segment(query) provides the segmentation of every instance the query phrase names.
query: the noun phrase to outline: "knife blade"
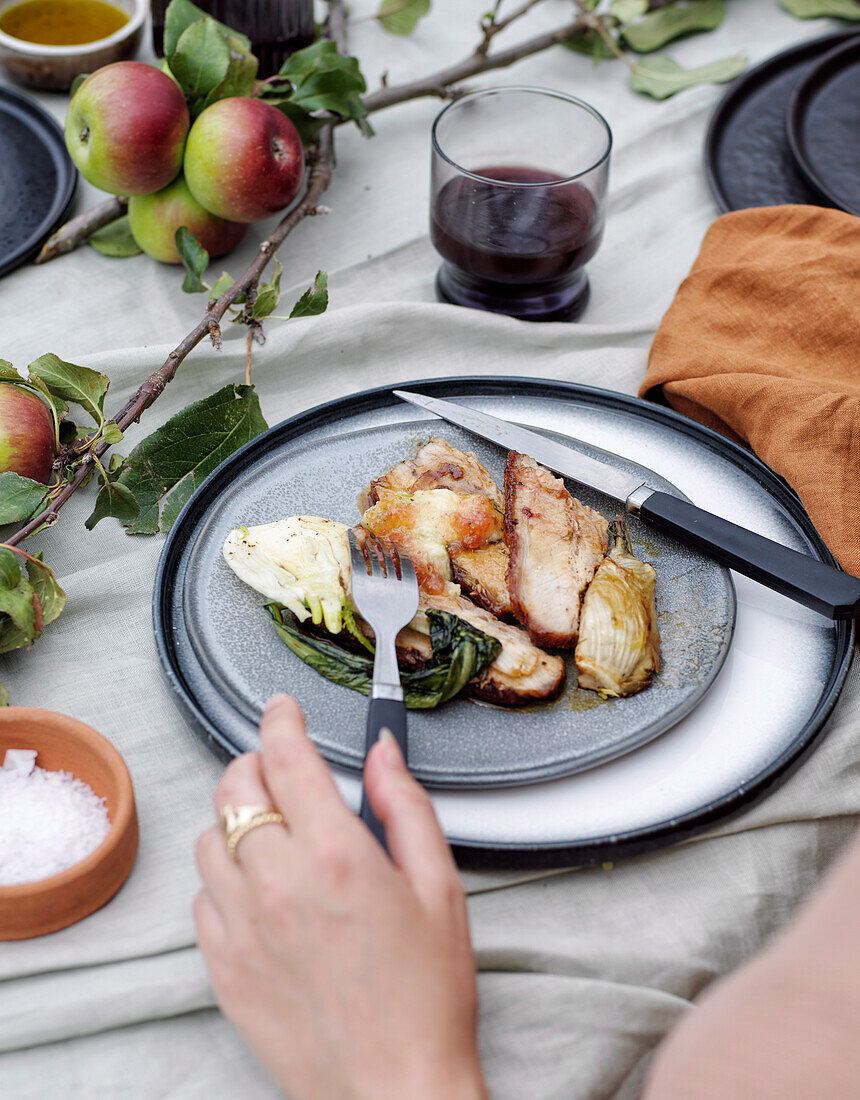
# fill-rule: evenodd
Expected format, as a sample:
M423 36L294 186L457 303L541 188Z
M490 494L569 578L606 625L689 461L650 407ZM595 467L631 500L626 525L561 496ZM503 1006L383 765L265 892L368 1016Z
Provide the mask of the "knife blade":
M577 451L575 439L564 445L539 433L460 404L401 390L393 390L394 397L422 408L508 450L526 454L553 471L613 497L644 522L766 586L834 620L850 618L860 612L860 580L832 566L734 524L673 495L653 488L638 476L627 474L611 461L620 457L604 451L605 460Z

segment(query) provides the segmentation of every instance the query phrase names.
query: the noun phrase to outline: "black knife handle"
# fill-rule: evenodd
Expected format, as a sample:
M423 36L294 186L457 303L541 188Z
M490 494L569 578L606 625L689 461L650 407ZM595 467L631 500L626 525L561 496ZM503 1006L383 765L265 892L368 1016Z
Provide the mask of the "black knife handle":
M365 756L379 739L380 731L387 727L395 737L405 760L407 759L407 715L404 701L377 698L370 700L366 729ZM361 818L386 851L387 847L384 828L371 807L363 785L360 814Z
M639 516L650 525L666 532L724 564L782 594L833 619L848 619L860 611L860 580L842 571L738 526L667 493L654 490L639 506Z

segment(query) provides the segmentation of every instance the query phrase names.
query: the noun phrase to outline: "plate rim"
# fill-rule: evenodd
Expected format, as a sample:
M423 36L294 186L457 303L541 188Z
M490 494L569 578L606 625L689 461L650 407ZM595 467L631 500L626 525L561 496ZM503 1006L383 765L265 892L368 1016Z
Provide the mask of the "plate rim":
M461 867L503 869L542 868L592 864L636 855L685 840L752 806L793 772L815 745L838 698L852 661L855 630L853 619L836 622L836 658L813 713L798 732L791 744L741 787L688 813L624 832L589 839L540 843L501 841L488 844L450 837L451 847ZM750 451L717 432L659 403L580 383L518 376L503 377L469 375L410 381L365 389L303 410L271 427L268 432L303 426L307 432L333 421L340 409L354 414L402 404L390 392L399 388L441 396L505 396L523 387L537 396L579 400L591 405L620 408L669 425L733 462L771 493L793 519L815 556L829 564L839 566L814 527L794 490ZM164 541L155 575L152 604L153 628L161 669L178 704L194 730L222 760L234 755L217 729L195 703L173 662L173 648L167 625L170 621L168 591L172 572L184 546L183 530L188 513L199 508L224 471L241 467L262 437L256 437L222 462L187 501Z
M25 241L5 257L0 256L0 279L37 254L43 242L65 218L69 211L77 189L78 173L66 149L63 132L56 120L32 97L17 89L3 85L0 89L0 112L4 101L8 101L20 111L30 116L31 132L42 140L43 145L59 153L59 159L65 168L65 174L61 173L51 205L46 215Z
M805 122L815 94L832 79L833 74L826 71L827 66L839 62L843 54L850 55L853 51L858 55L855 62L860 63L860 32L855 32L840 44L825 53L794 90L789 101L786 119L786 130L788 142L795 161L811 187L836 208L860 217L860 203L853 205L847 204L833 192L810 163L805 138Z
M823 54L840 47L856 36L860 36L860 30L835 32L814 38L806 39L775 54L739 75L730 85L714 109L707 127L703 149L704 172L714 200L723 214L746 207L731 207L723 189L717 165L717 149L727 118L739 100L744 98L749 87L756 84L769 74L771 69L780 68L800 54L821 49Z

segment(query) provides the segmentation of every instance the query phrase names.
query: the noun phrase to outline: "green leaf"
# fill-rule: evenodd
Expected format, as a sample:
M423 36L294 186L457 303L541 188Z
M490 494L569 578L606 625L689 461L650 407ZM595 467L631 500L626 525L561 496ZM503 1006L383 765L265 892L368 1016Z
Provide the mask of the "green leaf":
M278 304L280 293L280 283L283 267L281 263L276 258L275 263L275 273L271 281L259 289L251 311L253 318L263 318L270 315L274 311Z
M383 0L376 15L377 20L386 31L395 35L408 35L412 33L419 20L429 13L431 6L431 0Z
M8 706L10 699L10 694L8 688L4 684L0 683L0 706Z
M713 30L721 24L725 16L725 0L692 0L688 5L681 7L676 5L651 12L634 24L624 28L622 38L629 47L639 53L650 53L679 37L693 33Z
M68 405L59 397L54 395L45 383L40 378L31 376L28 384L39 393L44 399L52 413L55 429L55 437L57 444L62 444L62 430L68 411Z
M254 91L258 67L258 60L235 34L230 34L225 37L229 52L229 62L227 71L222 80L210 90L201 106L201 111L220 99L238 96L251 97Z
M230 384L210 396L187 407L145 439L131 452L119 482L132 491L140 507L140 514L128 530L133 534L153 534L159 529L159 501L162 505L161 524L168 530L182 507L197 487L224 459L267 427L253 386Z
M316 118L308 110L289 99L267 99L268 102L286 115L295 126L304 146L311 144L319 131L326 123L326 119L322 117Z
M169 60L175 52L180 38L184 31L194 23L202 19L210 18L207 13L196 6L188 0L171 0L166 9L164 30L163 51L164 56ZM247 37L219 23L223 31L239 40L246 48L250 48L250 42Z
M29 648L41 632L42 624L41 608L32 585L20 572L17 584L11 587L0 585L0 615L4 616L0 623L0 653L23 647Z
M5 382L9 382L19 384L25 381L14 367L12 363L4 359L0 359L0 381Z
M68 420L62 420L59 426L59 437L58 441L60 446L64 447L72 443L78 438L78 427L72 422ZM86 433L89 434L89 428Z
M85 522L86 530L92 530L101 519L111 516L116 518L125 524L130 524L137 518L140 512L140 507L133 493L129 488L118 481L111 481L108 477L103 483L98 492L93 512Z
M0 525L25 521L37 513L49 492L48 486L21 476L10 471L0 473Z
M128 214L123 216L96 231L87 238L87 242L102 255L119 258L131 257L140 254L142 250L135 241L131 232Z
M103 404L110 382L107 376L89 368L65 362L52 353L41 356L29 365L29 373L32 379L40 379L54 396L78 405L90 414L99 426L104 422Z
M18 555L12 550L3 546L0 550L0 586L8 588L15 588L19 582L21 574L21 570Z
M609 7L609 14L619 21L622 25L630 23L637 19L648 11L648 0L613 0Z
M42 552L33 555L33 560L28 560L27 569L30 582L41 604L44 626L57 618L65 607L66 601L66 594L59 585L52 570L42 559Z
M782 7L791 14L797 17L806 19L824 17L833 17L856 21L860 20L860 5L853 0L781 0Z
M112 446L122 441L124 437L123 433L119 428L114 419L106 423L102 430L102 437L108 444Z
M210 93L224 81L230 67L230 50L224 33L216 21L207 17L192 24L183 31L178 41L175 52L170 55L170 67L189 102L189 108L192 118L200 113Z
M208 290L207 285L203 283L201 277L209 264L209 255L194 234L184 226L180 226L175 233L175 241L178 252L187 272L181 289L188 294Z
M661 55L638 63L631 72L631 86L635 90L661 100L669 97L686 88L703 83L725 83L735 78L746 67L747 59L744 55L733 56L695 69L685 70L669 57Z
M318 271L313 284L298 300L289 314L290 318L319 315L328 308L327 274L322 271Z
M234 285L235 280L230 276L228 272L224 271L218 278L212 286L210 292L210 298L215 299L219 297Z
M74 96L81 85L87 78L91 74L87 73L79 73L73 80L70 86L68 94L70 98Z
M362 119L367 113L358 95L367 89L356 58L339 54L334 43L329 40L321 40L291 55L281 68L278 75L292 84L291 102L310 112L321 110L330 112L345 118Z
M609 60L618 57L603 36L592 30L576 37L565 41L561 44L570 51L579 53L592 57L596 63L602 60Z

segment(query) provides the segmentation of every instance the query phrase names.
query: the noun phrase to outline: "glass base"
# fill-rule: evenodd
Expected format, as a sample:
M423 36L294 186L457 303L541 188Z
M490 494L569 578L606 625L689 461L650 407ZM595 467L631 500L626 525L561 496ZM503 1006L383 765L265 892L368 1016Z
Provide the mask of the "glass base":
M577 321L585 310L590 296L590 284L583 268L568 276L563 282L523 287L477 279L444 262L439 268L436 279L436 290L439 300L448 303L502 314L529 321Z

